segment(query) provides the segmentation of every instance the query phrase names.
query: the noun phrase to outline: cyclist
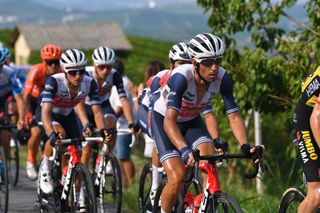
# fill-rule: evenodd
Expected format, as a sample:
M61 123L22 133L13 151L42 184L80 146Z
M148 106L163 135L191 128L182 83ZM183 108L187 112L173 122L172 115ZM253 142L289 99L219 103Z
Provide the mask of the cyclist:
M45 193L51 193L53 189L52 183L52 179L49 172L49 157L52 156L53 151L52 147L60 144L59 139L68 138L79 138L81 134L78 125L75 125L76 118L75 109L83 126L82 133L83 136L88 136L92 133L90 127L89 122L84 109L85 106L84 101L87 97L94 113L94 118L97 128L100 129L106 140L110 140L110 138L105 136L104 131L105 127L102 112L100 106L100 101L96 82L90 77L85 74L85 68L87 61L84 53L76 49L69 49L64 52L61 57L60 62L64 72L53 75L47 79L44 90L41 95L41 107L37 108L36 117L37 121L42 121L46 132L49 138L45 146L44 155L40 170L40 189ZM80 190L80 194L77 190L77 196L79 196L80 210L82 209L85 200L83 190ZM64 156L62 156L61 163L61 169L66 165L66 160Z
M315 72L310 76L306 80L302 86L301 91L301 95L295 110L294 116L294 120L296 135L298 142L299 154L303 170L307 183L307 195L298 208L298 213L308 213L315 212L320 205L320 176L319 172L320 166L320 152L319 148L320 144L320 135L319 131L320 127L320 89L319 85L320 65Z
M135 173L135 168L133 163L131 157L132 148L134 144L131 144L132 140L132 135L129 133L130 131L128 128L128 123L126 119L123 114L123 110L116 87L112 87L110 95L110 103L114 110L118 118L117 121L117 130L123 130L128 131L128 133L122 133L117 136L115 147L118 160L119 160L121 171L122 179L122 183L125 188L129 187L132 183L134 179ZM113 66L122 77L124 88L129 101L131 106L133 106L133 99L129 91L133 86L133 84L128 77L124 75L125 66L122 60L118 59L117 58ZM132 115L135 115L134 110Z
M170 70L164 69L155 73L154 72L154 76L150 76L147 82L147 86L144 90L141 97L141 103L138 110L137 117L138 123L142 129L145 134L145 140L150 142L146 144L146 149L150 150L148 155L152 156L152 182L150 194L150 199L153 206L156 191L159 185L161 175L158 169L161 165L156 151L155 144L154 140L150 137L151 135L149 127L150 127L148 116L149 107L151 94L159 88L161 87L161 84L164 84L166 80L170 75L172 70L177 67L183 64L191 64L191 59L188 50L188 45L183 42L173 45L169 52ZM152 146L152 148L147 148L147 146ZM155 68L161 66L152 66Z
M24 86L23 95L27 110L26 122L30 129L31 135L28 141L28 156L26 166L27 175L30 180L36 180L38 176L36 162L36 158L39 147L42 137L42 133L40 128L37 124L34 119L38 99L41 93L44 89L45 83L47 78L52 75L56 73L62 72L59 60L61 56L62 52L61 48L57 45L52 44L48 44L43 47L40 52L42 61L42 63L38 63L31 67L29 72Z
M4 48L0 48L0 80L1 78L0 85L0 117L5 116L3 115L8 115L8 97L13 96L17 104L17 108L19 117L18 119L17 126L18 129L22 129L24 125L24 118L25 114L24 109L24 104L21 92L21 87L19 87L19 83L16 74L14 70L6 65L5 66L6 54ZM0 133L1 143L6 153L9 153L9 143L11 135L10 131L2 130Z
M171 212L173 206L176 200L186 174L185 163L187 167L194 166L195 161L192 152L192 148L198 148L202 155L212 154L215 149L225 149L224 144L219 141L218 136L217 122L212 112L211 102L215 95L220 92L223 99L230 126L236 139L241 145L241 149L248 155L256 150L247 143L246 128L237 108L232 92L232 84L231 79L225 70L219 66L225 49L223 41L217 36L207 33L203 33L196 36L190 40L190 45L188 49L192 58L192 64L187 64L181 65L173 70L165 85L153 94L151 102L152 107L151 116L151 131L156 143L158 154L161 162L167 174L168 181L162 193L161 204L161 212ZM200 115L201 111L206 121L207 129ZM204 179L207 178L203 173Z
M117 118L115 113L110 104L109 98L112 86L115 85L117 89L122 106L124 115L127 120L129 124L128 126L131 131L135 133L135 126L133 122L133 118L130 104L125 92L121 75L112 67L116 59L115 53L113 49L106 47L99 47L94 50L92 55L93 63L93 67L87 67L86 70L89 76L93 78L96 82L98 86L98 91L101 102L101 107L105 120L105 124L107 129L111 132L116 132L116 124ZM81 162L85 164L89 163L92 148L89 146L85 146L82 153ZM88 116L90 122L93 123L94 114L89 106L88 98L86 100L86 112ZM112 147L114 146L116 139L116 134L112 134L113 136L110 142Z

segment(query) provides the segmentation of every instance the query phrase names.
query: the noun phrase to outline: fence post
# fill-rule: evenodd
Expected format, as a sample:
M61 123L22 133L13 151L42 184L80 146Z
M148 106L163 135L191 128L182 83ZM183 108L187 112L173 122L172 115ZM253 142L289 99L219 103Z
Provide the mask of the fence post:
M255 143L256 147L258 145L262 145L262 139L261 122L261 117L259 112L255 111L254 112L254 127ZM264 195L263 182L262 183L263 176L261 172L259 168L259 172L256 179L256 185L257 193L260 195Z

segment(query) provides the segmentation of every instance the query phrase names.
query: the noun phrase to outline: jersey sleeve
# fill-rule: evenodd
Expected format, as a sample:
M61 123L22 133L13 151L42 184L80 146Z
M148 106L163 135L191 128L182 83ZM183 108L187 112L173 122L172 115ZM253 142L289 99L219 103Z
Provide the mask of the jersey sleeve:
M222 79L221 83L220 92L223 99L226 112L226 114L231 114L229 113L237 112L238 110L233 94L233 86L231 78L226 72Z
M113 76L113 84L116 86L119 97L119 98L123 97L127 97L124 87L123 80L122 81L122 76L117 72L115 72Z
M45 87L41 95L42 96L41 103L50 102L48 103L53 103L54 101L55 94L57 93L58 85L56 79L52 77L49 77L46 82L45 85Z
M167 84L170 89L169 93L167 95L167 108L173 108L180 112L181 110L182 97L184 93L187 89L188 85L187 79L181 74L180 73L176 73L168 79Z
M24 94L30 94L33 88L37 78L37 74L39 71L40 70L36 67L32 67L29 72L26 79L24 87Z
M101 103L98 92L98 87L96 82L93 78L91 81L89 95L88 93L89 101L89 105L97 105L101 104Z
M151 95L153 93L161 87L160 82L161 78L160 78L156 76L155 76L152 81L151 85L150 86L150 91Z
M21 88L19 84L19 78L18 80L17 76L15 72L12 72L10 75L10 83L12 88L12 92L15 97L17 94L21 94Z

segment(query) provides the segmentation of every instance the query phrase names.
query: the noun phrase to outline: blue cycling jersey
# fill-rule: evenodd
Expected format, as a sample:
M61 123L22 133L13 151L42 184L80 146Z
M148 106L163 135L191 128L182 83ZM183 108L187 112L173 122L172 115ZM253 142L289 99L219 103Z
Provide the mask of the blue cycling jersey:
M0 70L0 97L2 97L6 95L11 92L12 92L14 96L21 93L22 88L20 86L19 81L16 74L15 70L5 65L3 65L3 68L1 72Z

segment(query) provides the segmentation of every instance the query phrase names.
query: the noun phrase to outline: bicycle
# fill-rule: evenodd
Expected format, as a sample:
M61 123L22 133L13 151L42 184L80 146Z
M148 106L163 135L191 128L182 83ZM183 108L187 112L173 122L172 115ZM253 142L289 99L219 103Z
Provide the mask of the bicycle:
M95 150L93 152L93 156L95 164L92 165L96 168L94 174L94 184L96 193L98 197L98 212L104 212L105 210L104 200L109 201L115 204L116 210L117 213L121 213L122 201L122 184L121 171L118 159L112 152L110 144L104 142L99 156L98 153L98 146L93 146ZM118 130L116 134L127 134L132 132L126 130ZM133 135L131 145L135 144L136 137Z
M12 186L16 187L19 177L19 161L20 163L19 154L19 148L20 144L18 139L17 136L17 132L16 125L11 124L9 121L10 119L9 120L10 115L9 114L3 116L0 123L1 123L3 128L1 129L5 129L11 132L11 136L9 148L9 153L7 153L8 170L9 182Z
M215 162L231 159L238 158L251 159L254 161L256 159L243 154L216 154L204 156L200 156L200 151L196 149L193 153L196 162L194 169L194 176L186 182L190 183L191 179L195 183L202 184L198 177L198 171L199 169L207 172L208 176L206 187L203 191L201 202L198 211L199 213L212 212L216 213L219 212L231 212L242 213L241 207L232 196L222 191L219 185L219 182L217 174L217 168ZM257 156L259 156L260 163L254 163L254 167L251 173L247 173L243 176L246 178L253 178L257 175L260 165L262 168L262 147L257 147ZM180 193L179 195L177 207L173 211L180 213L185 212L185 203L184 205L185 198L183 193ZM155 204L159 204L161 198L161 194L164 187L163 183L162 186L158 188L155 198ZM158 205L153 207L153 213L159 213L161 210L160 205ZM204 160L209 161L206 163L199 163L200 160Z
M88 141L97 140L97 138L88 137L88 138L65 139L61 140L61 145L68 145L64 150L59 150L59 147L53 149L53 155L49 159L51 162L51 167L50 171L53 181L53 190L52 194L44 194L40 188L40 175L38 179L37 198L35 206L41 212L49 212L49 207L53 208L54 212L75 212L83 210L79 206L79 200L76 192L77 186L81 181L85 197L85 212L96 212L96 200L92 181L88 170L86 166L80 162L80 152L77 146L81 144L84 141ZM63 174L61 174L60 157L59 152L63 154L67 157L68 164L63 168Z
M6 213L8 211L9 193L9 185L8 166L8 159L6 155L5 151L1 143L0 148L0 212L4 212ZM3 130L11 130L9 129L14 128L16 127L10 124L0 124L0 131Z
M150 195L152 183L152 171L153 169L151 164L150 163L146 163L141 173L139 181L139 193L138 191L139 205L140 213L151 212L152 212L152 204L150 199ZM157 170L164 176L165 174L162 166Z

